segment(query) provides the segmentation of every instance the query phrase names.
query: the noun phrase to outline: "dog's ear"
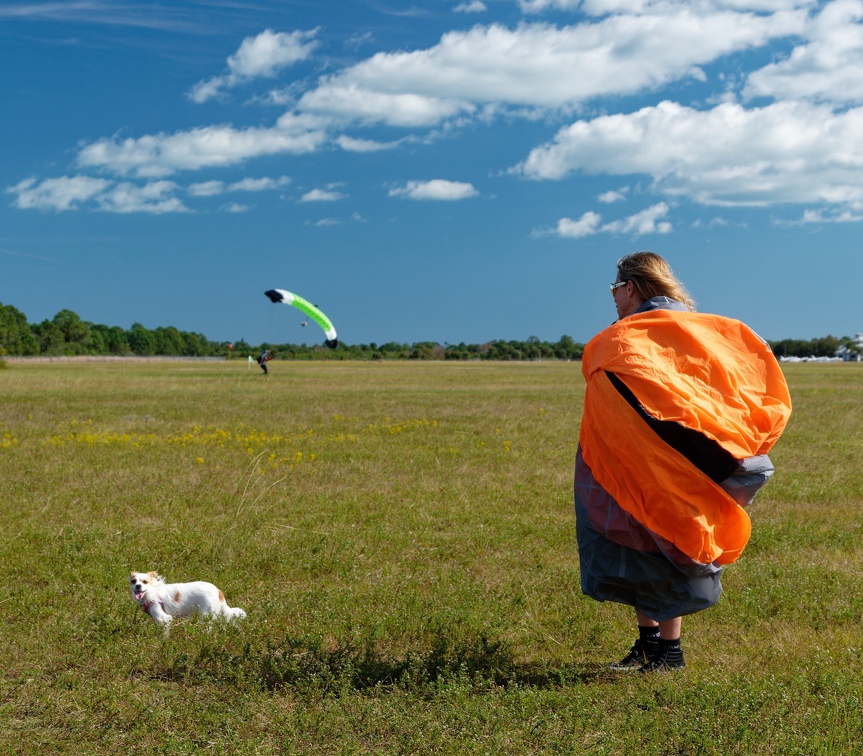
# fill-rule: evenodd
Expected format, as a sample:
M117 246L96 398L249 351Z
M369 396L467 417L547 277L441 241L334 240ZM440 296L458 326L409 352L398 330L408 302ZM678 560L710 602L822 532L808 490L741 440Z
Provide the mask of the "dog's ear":
M159 576L157 572L153 571L151 571L147 574L152 578L155 579L159 579L160 576Z

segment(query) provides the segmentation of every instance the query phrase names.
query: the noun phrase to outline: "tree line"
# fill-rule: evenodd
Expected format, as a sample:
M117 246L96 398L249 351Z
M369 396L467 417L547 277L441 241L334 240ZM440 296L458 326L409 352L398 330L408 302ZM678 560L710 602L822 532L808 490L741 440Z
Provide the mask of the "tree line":
M845 336L839 338L829 335L824 337L816 338L811 340L785 339L777 341L768 341L776 357L833 357L840 348L844 347L854 353L859 349L853 338Z
M256 359L264 349L270 349L277 359L296 360L332 359L339 360L499 360L516 361L549 359L568 360L581 358L585 346L565 334L555 343L531 337L524 341L494 340L480 344L421 342L410 344L393 342L350 345L341 343L333 350L322 345L272 344L251 345L242 340L235 342L213 342L201 334L181 331L172 326L149 329L136 322L128 329L86 322L69 309L60 310L51 320L29 325L25 315L13 306L0 304L0 356L160 356ZM768 342L777 356L833 356L841 346L854 347L852 338L829 336L808 341L789 339Z
M525 341L496 340L481 344L440 344L435 342L401 343L393 342L350 345L341 343L334 349L319 345L276 344L267 342L255 346L242 340L233 342L208 340L203 334L181 331L172 326L149 329L136 322L128 329L91 323L83 320L70 309L61 310L52 319L29 325L25 315L13 306L0 304L0 356L161 356L257 359L264 349L270 349L277 359L300 360L326 359L353 360L403 359L410 360L503 360L580 359L584 345L565 335L556 342L546 342L532 336Z

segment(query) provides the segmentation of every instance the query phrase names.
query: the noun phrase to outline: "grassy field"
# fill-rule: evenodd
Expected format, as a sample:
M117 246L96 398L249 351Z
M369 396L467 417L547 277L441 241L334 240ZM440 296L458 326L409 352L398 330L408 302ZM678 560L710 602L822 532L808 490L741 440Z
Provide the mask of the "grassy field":
M779 472L751 508L755 532L744 556L724 573L725 594L717 606L683 622L687 669L674 675L614 676L604 666L627 650L634 637L631 609L589 600L580 593L570 484L584 392L579 363L482 364L422 363L272 363L269 378L239 362L75 363L10 362L0 373L0 659L0 753L41 754L307 754L851 754L863 752L863 514L863 365L809 364L786 367L795 407L789 428L772 455ZM169 581L210 580L249 615L243 624L209 630L200 620L178 622L168 638L132 603L126 582L130 570L159 570Z

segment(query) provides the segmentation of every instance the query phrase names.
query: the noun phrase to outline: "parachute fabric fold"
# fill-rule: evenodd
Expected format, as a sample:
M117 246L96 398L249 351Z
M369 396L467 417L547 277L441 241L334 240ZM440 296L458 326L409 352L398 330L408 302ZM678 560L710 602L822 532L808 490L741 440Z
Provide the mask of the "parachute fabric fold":
M731 563L741 555L752 529L747 513L714 481L686 457L659 437L613 384L610 372L633 393L641 407L655 419L677 423L710 439L738 460L768 452L786 425L792 406L783 374L768 345L742 323L715 315L660 310L631 315L601 332L585 347L582 368L587 384L580 440L583 456L599 484L628 512L646 527L674 544L697 563Z

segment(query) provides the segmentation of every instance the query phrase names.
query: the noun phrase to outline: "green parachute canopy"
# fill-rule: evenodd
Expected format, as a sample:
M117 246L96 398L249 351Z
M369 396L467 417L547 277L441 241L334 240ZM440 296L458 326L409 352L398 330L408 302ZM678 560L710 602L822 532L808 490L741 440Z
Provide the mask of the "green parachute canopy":
M326 337L326 347L335 348L338 344L336 331L330 319L317 307L298 295L283 289L272 289L263 293L274 303L281 303L293 306L315 321L323 330Z

